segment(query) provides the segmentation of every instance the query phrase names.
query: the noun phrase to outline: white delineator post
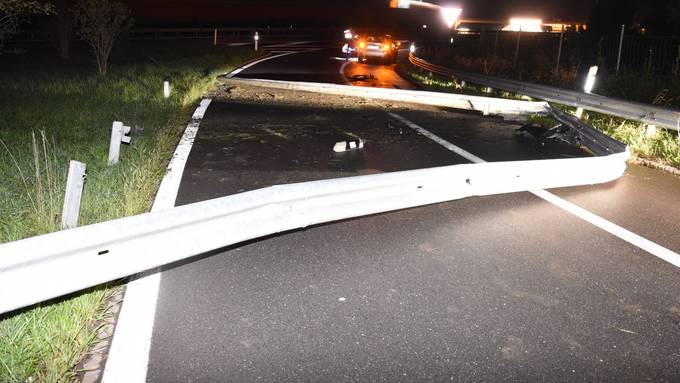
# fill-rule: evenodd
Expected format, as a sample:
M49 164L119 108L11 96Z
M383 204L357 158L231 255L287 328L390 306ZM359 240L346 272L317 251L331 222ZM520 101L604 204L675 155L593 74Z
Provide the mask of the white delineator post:
M590 95L595 84L596 78L598 71L598 66L591 66L588 73L584 87L584 92ZM578 108L576 112L576 116L580 119L583 113L583 108Z
M258 51L259 39L259 33L257 32L255 32L254 39L254 50L257 51Z
M169 78L165 78L163 84L163 90L164 98L166 99L170 97L170 82Z
M117 164L119 161L120 153L120 149L121 143L125 143L129 144L131 140L131 137L127 135L130 133L131 128L128 126L124 126L122 122L115 121L112 126L110 143L108 161L108 165L111 166Z
M217 29L214 29L214 38L213 45L216 46L217 44L217 39L218 33Z
M76 161L70 160L69 169L63 207L62 211L61 224L63 229L69 229L77 227L84 183L86 172L86 164Z

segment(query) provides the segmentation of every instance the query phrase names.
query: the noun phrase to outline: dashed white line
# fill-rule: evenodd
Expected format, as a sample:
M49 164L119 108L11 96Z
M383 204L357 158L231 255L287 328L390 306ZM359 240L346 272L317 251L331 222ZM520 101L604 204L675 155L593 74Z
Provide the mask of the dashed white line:
M146 381L147 369L161 275L160 271L151 271L139 276L133 281L127 284L124 299L119 317L117 322L111 347L102 379L102 383L115 383L119 382L136 383L142 383ZM212 99L203 99L194 114L184 133L168 166L167 171L160 185L151 211L156 211L169 209L174 207L183 172L201 121Z
M592 213L545 190L529 191L534 195L560 208L585 221L663 260L677 267L680 267L680 254L666 248ZM388 114L399 121L449 150L474 163L484 163L486 161L471 153L430 132L411 121L397 114L389 112Z

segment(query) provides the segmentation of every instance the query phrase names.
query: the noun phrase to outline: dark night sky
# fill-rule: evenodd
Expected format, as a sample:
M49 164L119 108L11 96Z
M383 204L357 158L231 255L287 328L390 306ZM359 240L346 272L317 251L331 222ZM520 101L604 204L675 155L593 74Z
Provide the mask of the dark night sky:
M389 24L399 20L403 23L409 20L417 21L428 17L425 13L409 10L393 10L388 8L389 0L355 0L333 1L289 0L123 0L132 8L134 16L138 21L158 20L199 23L204 22L217 22L225 24L255 25L274 24L294 21L299 24L322 25L334 25ZM587 19L591 0L454 0L454 4L461 4L464 9L464 17L494 18L504 20L514 15L536 16L546 19L558 18L567 19ZM447 4L444 0L439 4Z

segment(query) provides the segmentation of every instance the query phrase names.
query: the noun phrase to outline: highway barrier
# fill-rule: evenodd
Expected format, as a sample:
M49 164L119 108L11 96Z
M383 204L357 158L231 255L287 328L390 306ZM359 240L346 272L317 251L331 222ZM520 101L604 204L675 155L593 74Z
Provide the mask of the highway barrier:
M651 105L569 90L489 76L453 69L430 63L410 53L409 58L410 63L420 68L430 72L484 86L508 91L548 101L627 119L636 120L647 124L680 131L680 111Z
M5 313L95 286L256 238L330 222L470 197L608 182L621 176L625 170L629 152L626 146L565 115L557 115L597 156L591 157L528 161L477 163L274 186L225 197L53 233L0 245L0 314ZM523 105L534 113L538 103L456 95L425 96L420 92L413 92L410 97L424 103L429 100L437 105L447 98L457 105L467 98L467 105L488 105L489 111L518 113L518 106ZM326 84L307 84L276 82L279 87L306 87L320 93L355 95L383 99L386 90ZM249 81L254 85L272 86L271 82L259 80L228 80L233 81ZM397 97L406 98L410 91L399 91ZM552 112L544 106L543 112Z

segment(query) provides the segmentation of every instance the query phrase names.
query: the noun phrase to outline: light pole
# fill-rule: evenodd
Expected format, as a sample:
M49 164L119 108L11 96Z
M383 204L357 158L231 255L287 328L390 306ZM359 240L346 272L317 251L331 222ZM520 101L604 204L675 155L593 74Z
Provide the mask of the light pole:
M453 42L452 33L452 29L455 25L463 10L459 8L449 7L442 7L441 9L442 15L448 27L449 35L449 43L452 44Z

